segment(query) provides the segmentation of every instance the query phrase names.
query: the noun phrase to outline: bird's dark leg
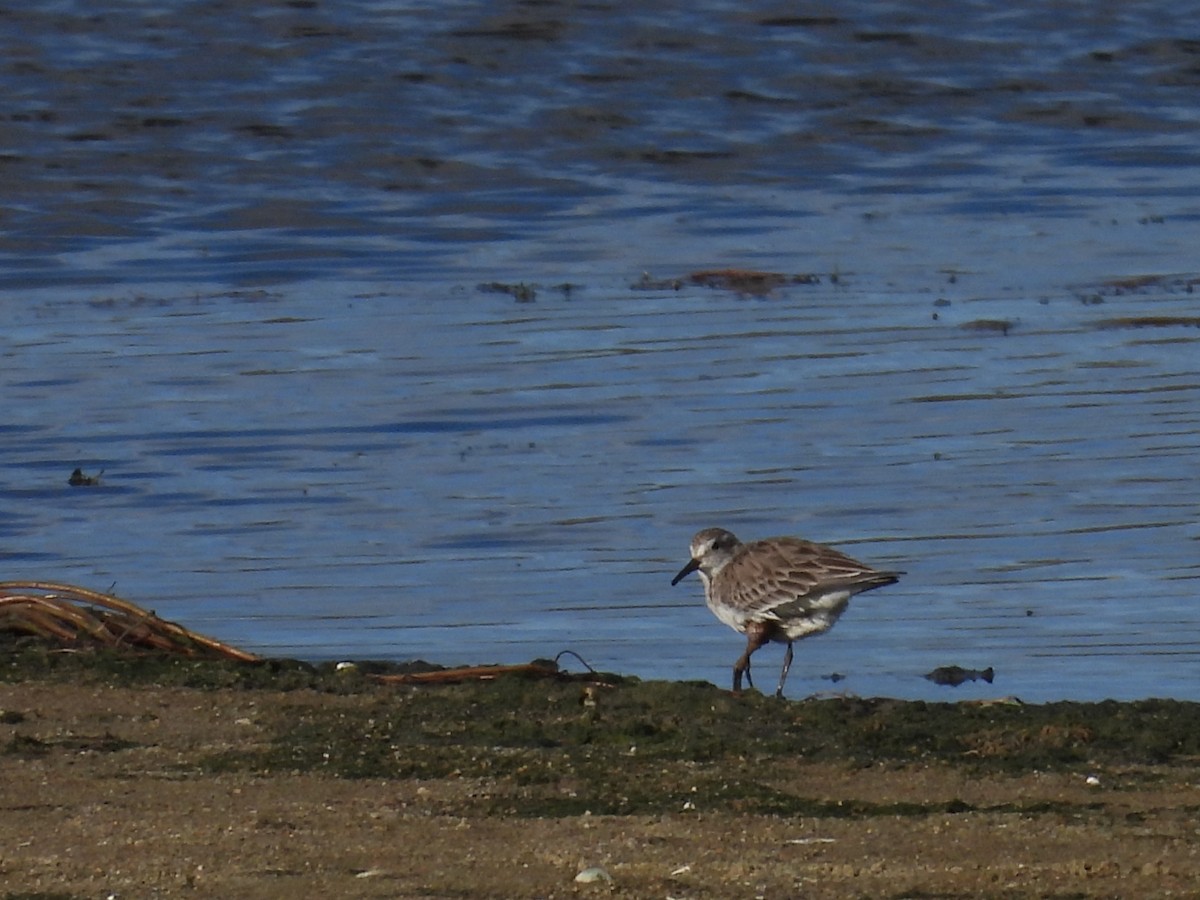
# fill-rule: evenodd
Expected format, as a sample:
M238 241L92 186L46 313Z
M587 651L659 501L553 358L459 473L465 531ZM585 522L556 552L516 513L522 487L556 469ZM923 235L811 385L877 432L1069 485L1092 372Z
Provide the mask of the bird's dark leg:
M740 692L742 677L744 673L749 685L753 689L753 682L750 673L751 664L750 657L754 652L768 642L767 629L763 623L753 622L746 627L747 645L745 651L735 664L733 676L733 692Z
M793 659L793 643L788 641L783 663L780 680L776 692L776 697L782 698L784 685Z

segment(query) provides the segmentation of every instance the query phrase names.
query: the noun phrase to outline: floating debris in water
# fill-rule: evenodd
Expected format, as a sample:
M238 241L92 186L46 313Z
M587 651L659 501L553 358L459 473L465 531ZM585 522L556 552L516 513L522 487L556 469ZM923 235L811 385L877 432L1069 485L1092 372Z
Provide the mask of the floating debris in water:
M1133 328L1167 328L1176 327L1195 328L1200 327L1200 316L1145 315L1143 316L1129 316L1101 319L1095 323L1096 327L1102 329Z
M969 669L955 665L937 667L922 677L937 684L955 687L970 681L981 680L991 684L994 678L994 670L992 666L982 670Z
M528 285L524 283L515 284L499 282L490 282L477 285L477 290L484 293L500 293L510 295L519 303L527 303L534 302L536 298L536 285Z
M68 480L69 486L94 486L99 484L101 475L103 475L103 470L95 476L90 476L83 473L81 469L77 467L72 473Z
M649 272L643 272L641 278L637 281L631 284L630 288L634 290L670 290L677 291L681 289L683 285L683 280L676 278L665 279L652 277Z
M789 276L781 273L739 269L698 270L687 275L687 280L694 284L715 289L731 290L741 294L764 297L775 288L789 283L804 284L819 284L820 280L816 275L806 274Z
M1006 337L1015 326L1015 323L1009 320L997 319L978 319L962 323L958 327L963 330L981 332L1000 333Z
M802 285L820 285L821 277L813 273L786 274L745 269L727 268L694 271L682 277L670 278L654 278L647 271L630 287L635 290L666 290L679 291L686 283L714 289L729 290L744 296L767 297L775 288L791 284Z

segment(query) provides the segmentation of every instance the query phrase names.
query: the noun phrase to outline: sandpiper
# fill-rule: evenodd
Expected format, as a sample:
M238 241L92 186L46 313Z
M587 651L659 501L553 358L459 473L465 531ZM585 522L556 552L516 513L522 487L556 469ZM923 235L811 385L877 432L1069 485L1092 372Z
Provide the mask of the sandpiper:
M740 691L743 673L752 688L750 656L770 640L787 644L776 696L781 697L793 656L793 641L829 630L844 611L852 595L895 583L903 572L876 570L849 557L834 548L793 537L776 537L743 544L733 533L720 528L707 528L697 533L690 544L691 559L672 580L672 586L697 569L704 584L707 605L718 619L747 637L747 647L733 667L733 691Z

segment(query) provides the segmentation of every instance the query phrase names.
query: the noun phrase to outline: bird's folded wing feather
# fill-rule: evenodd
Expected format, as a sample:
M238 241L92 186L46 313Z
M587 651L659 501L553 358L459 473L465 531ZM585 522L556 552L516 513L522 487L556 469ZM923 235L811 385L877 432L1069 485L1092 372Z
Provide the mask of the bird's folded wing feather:
M853 594L897 581L895 573L874 570L830 547L792 538L765 540L749 545L723 568L720 574L732 601L751 618L775 618L781 613L785 616L800 614L817 606L822 595L844 591Z

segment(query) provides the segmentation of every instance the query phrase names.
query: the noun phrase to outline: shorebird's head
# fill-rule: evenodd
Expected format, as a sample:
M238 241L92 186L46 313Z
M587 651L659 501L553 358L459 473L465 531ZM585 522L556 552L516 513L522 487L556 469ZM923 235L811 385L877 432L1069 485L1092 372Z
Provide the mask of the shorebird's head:
M727 564L741 544L737 537L730 532L720 528L708 528L697 533L691 541L690 549L691 559L671 581L673 586L693 571L699 570L702 578L706 583Z

